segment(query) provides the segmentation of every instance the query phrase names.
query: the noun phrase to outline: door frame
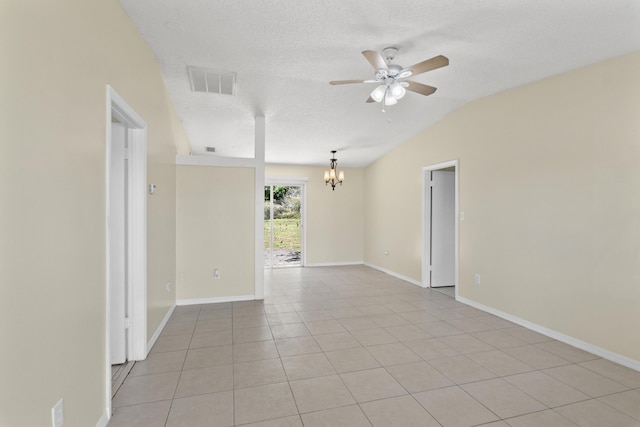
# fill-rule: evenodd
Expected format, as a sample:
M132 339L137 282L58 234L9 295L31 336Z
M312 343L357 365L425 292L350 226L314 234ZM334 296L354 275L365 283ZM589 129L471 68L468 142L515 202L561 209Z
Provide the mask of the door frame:
M306 177L265 177L264 186L273 186L277 185L288 186L301 186L301 256L301 264L294 267L302 267L306 266L306 261L307 257L306 252L306 222L307 218L306 213L306 201L308 178ZM272 261L268 268L274 269Z
M110 85L106 85L106 125L105 210L106 248L106 333L105 354L106 406L109 419L111 415L111 375L110 352L110 311L111 305L109 289L110 277L110 262L109 249L110 245L109 210L111 151L111 126L113 117L127 126L128 157L127 168L128 177L127 186L127 208L126 213L128 225L127 238L127 273L128 279L127 300L128 323L127 352L127 360L144 360L147 355L146 337L147 333L147 226L146 198L147 174L147 124Z
M421 286L427 289L431 287L430 267L431 249L431 196L431 186L426 184L431 172L451 167L455 167L455 194L454 198L455 202L455 253L455 297L458 298L459 270L459 224L460 220L459 207L459 162L457 159L428 166L422 167L422 282Z

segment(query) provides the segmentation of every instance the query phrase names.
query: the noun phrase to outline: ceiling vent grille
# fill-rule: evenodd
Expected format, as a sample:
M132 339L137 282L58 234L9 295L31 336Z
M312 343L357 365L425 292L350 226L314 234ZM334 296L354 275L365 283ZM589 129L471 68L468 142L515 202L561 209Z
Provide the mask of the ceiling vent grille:
M215 147L210 146L206 146L205 148L207 152L215 153L214 152L216 151Z
M222 94L236 96L236 73L188 66L187 70L192 91L216 94Z

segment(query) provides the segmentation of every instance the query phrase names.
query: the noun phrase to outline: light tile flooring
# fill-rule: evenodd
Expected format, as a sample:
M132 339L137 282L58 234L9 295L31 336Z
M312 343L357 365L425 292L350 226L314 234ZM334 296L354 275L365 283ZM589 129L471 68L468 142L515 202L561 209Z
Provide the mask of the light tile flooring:
M453 286L447 286L443 287L435 287L431 289L434 290L449 296L455 298L455 287Z
M462 304L441 293L412 285L363 266L332 268L291 268L265 272L266 300L177 307L147 360L136 364L113 400L114 414L109 426L292 426L452 426L532 427L572 426L623 427L640 426L640 373L613 363Z

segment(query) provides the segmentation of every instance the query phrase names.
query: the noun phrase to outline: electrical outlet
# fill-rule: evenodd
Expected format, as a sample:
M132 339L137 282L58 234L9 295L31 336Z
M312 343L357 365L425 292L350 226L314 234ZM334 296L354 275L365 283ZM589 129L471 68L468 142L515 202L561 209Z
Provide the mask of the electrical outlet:
M480 274L476 273L474 277L474 280L475 284L476 284L480 285L481 281L481 279Z
M166 291L169 292L171 292L172 287L171 286L171 282L167 282L165 286L166 287Z
M465 212L460 212L460 221L464 221L465 218L464 213Z
M216 280L220 279L220 270L217 268L215 268L213 274L213 278Z
M63 399L60 399L60 401L56 403L52 409L52 427L62 427L64 423L64 406Z

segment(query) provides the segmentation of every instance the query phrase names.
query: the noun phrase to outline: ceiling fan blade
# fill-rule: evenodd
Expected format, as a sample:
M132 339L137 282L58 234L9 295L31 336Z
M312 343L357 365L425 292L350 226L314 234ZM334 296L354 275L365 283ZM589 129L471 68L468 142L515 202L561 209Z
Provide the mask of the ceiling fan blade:
M363 83L367 82L364 80L341 80L339 81L332 81L328 82L332 85L353 84L358 83Z
M415 82L411 81L407 81L405 82L409 84L408 85L405 90L407 90L427 96L433 94L437 89L437 88L420 83Z
M401 73L405 71L411 71L411 75L415 75L419 74L439 68L449 65L449 61L448 58L442 55L440 55L413 65L402 70Z
M382 69L384 70L388 70L388 67L382 56L376 51L367 50L362 52L362 53L368 61L373 67L377 71Z
M373 103L376 101L371 97L369 97L366 101L366 103Z

